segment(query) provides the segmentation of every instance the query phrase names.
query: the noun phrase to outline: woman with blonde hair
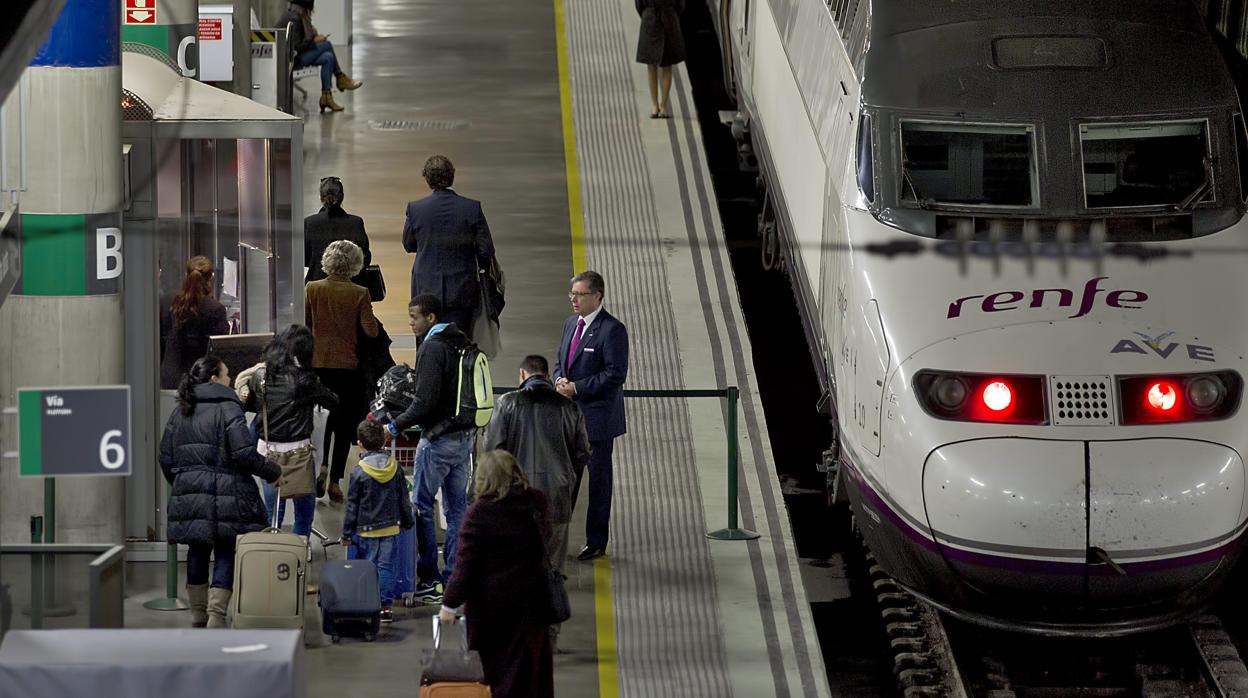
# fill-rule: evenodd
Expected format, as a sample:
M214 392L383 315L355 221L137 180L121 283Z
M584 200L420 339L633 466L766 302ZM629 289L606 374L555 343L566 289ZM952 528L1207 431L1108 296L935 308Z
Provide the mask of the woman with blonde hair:
M532 487L513 456L504 450L488 451L478 460L475 479L476 501L468 510L461 526L459 545L453 573L446 587L440 616L444 622L454 622L455 608L463 606L467 624L469 646L480 653L486 679L495 698L544 698L553 695L553 662L548 620L542 608L547 593L546 578L548 563L545 545L550 529L547 496Z
M326 429L327 441L332 439L329 473L322 471L317 483L318 495L323 491L328 479L328 494L333 502L343 502L343 493L338 483L343 477L350 448L354 442L356 428L367 414L367 402L363 373L360 369L359 348L359 332L370 338L378 337L379 328L367 289L352 282L351 278L359 274L364 264L364 254L359 246L347 240L338 240L327 246L320 262L326 278L308 283L305 288L305 307L306 323L312 330L315 342L312 366L323 384L338 396L338 405L330 411Z
M161 388L166 389L177 389L183 376L187 373L197 360L206 354L210 335L228 334L229 326L224 306L213 297L213 282L215 270L212 260L204 256L194 256L187 261L185 277L181 288L167 308L162 308L160 321L161 335L164 341L161 364Z

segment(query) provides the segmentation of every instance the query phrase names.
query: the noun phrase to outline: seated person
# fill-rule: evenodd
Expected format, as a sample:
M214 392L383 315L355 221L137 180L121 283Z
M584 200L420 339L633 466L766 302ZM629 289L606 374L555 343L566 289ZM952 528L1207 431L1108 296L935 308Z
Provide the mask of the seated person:
M332 45L325 36L317 32L311 21L315 0L291 0L287 10L278 21L278 26L283 28L293 23L289 37L289 47L295 54L295 65L299 68L315 65L320 66L322 90L319 106L322 113L327 110L335 112L345 109L334 101L331 88L331 77L336 76L338 90L343 91L354 90L362 86L362 81L354 80L341 69Z

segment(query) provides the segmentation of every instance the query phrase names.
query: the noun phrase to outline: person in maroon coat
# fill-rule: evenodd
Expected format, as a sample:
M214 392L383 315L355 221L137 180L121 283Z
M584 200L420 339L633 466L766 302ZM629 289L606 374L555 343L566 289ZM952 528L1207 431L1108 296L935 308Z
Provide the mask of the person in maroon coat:
M542 602L546 597L545 576L549 565L544 545L550 534L549 511L546 495L530 486L512 454L497 449L484 454L478 461L475 479L476 501L468 510L462 524L456 563L443 597L442 622L454 622L456 608L463 606L468 625L468 646L480 654L486 679L494 698L553 698L553 663L549 624Z

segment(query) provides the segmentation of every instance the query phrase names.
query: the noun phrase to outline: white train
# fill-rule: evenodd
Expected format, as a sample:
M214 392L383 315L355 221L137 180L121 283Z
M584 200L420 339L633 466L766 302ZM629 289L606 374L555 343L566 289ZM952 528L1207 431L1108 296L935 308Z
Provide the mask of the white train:
M1227 65L1193 4L1183 1L885 0L709 0L749 141L761 164L808 337L839 435L838 474L867 543L887 572L928 602L975 622L1056 634L1117 635L1180 622L1207 603L1236 563L1246 523L1244 450L1248 447L1248 421L1240 412L1248 328L1248 221L1248 133ZM867 252L897 242L919 241L928 253L891 256ZM1109 254L1117 248L1165 254L1157 259Z

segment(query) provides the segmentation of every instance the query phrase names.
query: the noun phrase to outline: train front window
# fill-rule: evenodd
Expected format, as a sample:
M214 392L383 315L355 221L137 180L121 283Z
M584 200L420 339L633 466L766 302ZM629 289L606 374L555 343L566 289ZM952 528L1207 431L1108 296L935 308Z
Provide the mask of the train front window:
M902 164L901 201L925 207L934 204L1000 207L1035 207L1038 198L1037 171L1035 164L1035 131L1032 125L935 123L905 120L901 122Z
M1085 204L1088 208L1169 207L1179 210L1190 210L1195 204L1214 199L1212 162L1209 156L1207 122L1203 121L1114 124L1080 124L1079 131L1083 163Z

